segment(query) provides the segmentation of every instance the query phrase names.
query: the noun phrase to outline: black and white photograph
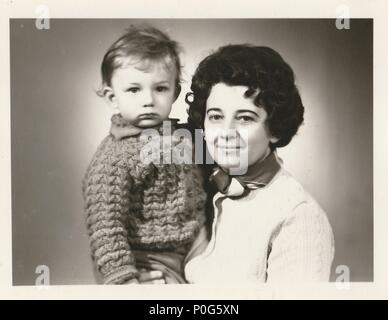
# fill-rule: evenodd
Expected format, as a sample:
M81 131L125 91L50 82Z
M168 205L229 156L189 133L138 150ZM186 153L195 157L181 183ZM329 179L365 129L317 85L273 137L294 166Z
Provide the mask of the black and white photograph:
M376 244L376 171L376 148L383 148L376 141L376 77L376 21L370 16L351 16L351 6L341 5L332 8L332 17L261 17L259 13L246 17L161 17L125 15L118 17L50 16L50 5L40 4L30 17L9 17L9 174L10 180L9 245L11 256L9 281L12 288L63 286L75 290L86 285L135 292L144 288L187 290L201 285L228 288L250 286L278 288L286 285L289 293L304 285L327 285L339 289L357 284L376 285L376 246L381 249L384 239Z

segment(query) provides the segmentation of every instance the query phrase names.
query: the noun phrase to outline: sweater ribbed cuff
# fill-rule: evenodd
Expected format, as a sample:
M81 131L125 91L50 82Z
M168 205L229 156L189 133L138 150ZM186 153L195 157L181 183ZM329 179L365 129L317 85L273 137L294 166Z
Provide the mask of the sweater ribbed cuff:
M105 275L104 280L104 284L122 284L129 280L130 280L137 277L139 273L138 272L135 267L131 266L123 266L111 272L107 275Z

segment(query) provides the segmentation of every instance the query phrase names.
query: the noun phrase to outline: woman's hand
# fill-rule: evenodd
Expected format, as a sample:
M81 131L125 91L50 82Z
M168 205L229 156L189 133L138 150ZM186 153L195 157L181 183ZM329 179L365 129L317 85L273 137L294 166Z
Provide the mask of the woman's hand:
M155 270L151 271L144 269L140 269L139 272L138 282L141 284L164 284L166 283L164 278L163 275L162 271Z

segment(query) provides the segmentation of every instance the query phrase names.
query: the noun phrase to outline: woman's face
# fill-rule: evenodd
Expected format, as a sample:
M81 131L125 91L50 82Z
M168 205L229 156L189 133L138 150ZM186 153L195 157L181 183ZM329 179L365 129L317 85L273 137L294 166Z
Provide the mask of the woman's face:
M253 101L255 94L250 97L244 97L244 93L249 89L245 86L229 86L223 83L219 83L214 85L207 100L204 127L205 138L209 152L212 157L218 165L227 170L232 174L234 169L235 174L244 174L249 166L265 158L270 153L269 142L277 142L277 139L270 136L265 124L267 113L264 109L256 106Z

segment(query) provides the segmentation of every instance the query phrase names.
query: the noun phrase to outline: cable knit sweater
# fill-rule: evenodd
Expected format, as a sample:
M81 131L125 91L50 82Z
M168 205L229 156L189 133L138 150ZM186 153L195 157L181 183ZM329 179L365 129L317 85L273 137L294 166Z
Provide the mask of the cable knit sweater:
M290 174L282 168L267 182L260 177L256 180L263 182L263 187L251 191L247 196L235 197L218 192L213 199L214 211L214 217L210 242L206 245L204 232L197 238L198 246L200 254L190 252L188 256L196 256L186 263L185 270L186 279L192 283L245 283L249 284L266 282L273 283L329 281L330 269L334 254L334 240L331 227L325 213L317 203ZM243 187L231 184L230 189Z
M122 283L135 277L137 272L133 250L174 251L192 243L204 221L204 211L206 196L203 190L201 173L195 164L159 164L155 161L148 164L141 161L140 152L148 141L140 138L141 129L131 126L119 115L113 115L110 133L99 146L87 170L83 183L83 190L88 232L91 245L91 252L98 269L104 278L104 283ZM172 122L172 134L167 137L162 125L156 129L164 137L172 138L172 148L160 153L160 160L168 152L182 141L174 137L173 133L178 125Z

